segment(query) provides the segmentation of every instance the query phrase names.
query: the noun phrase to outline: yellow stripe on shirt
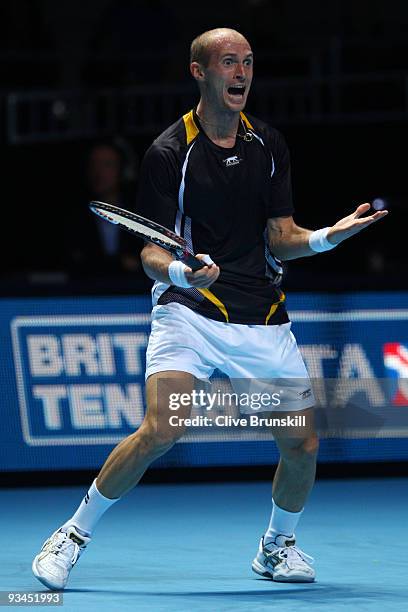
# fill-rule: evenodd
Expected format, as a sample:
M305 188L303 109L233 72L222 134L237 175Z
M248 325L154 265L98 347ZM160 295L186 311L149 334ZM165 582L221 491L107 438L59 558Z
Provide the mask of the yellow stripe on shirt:
M267 316L266 317L265 324L268 325L269 320L271 317L276 311L279 306L286 298L286 297L282 290L281 295L279 301L272 304L269 311Z
M198 291L214 304L222 313L224 316L226 320L226 322L229 322L229 318L227 310L224 304L208 289L203 289L199 288Z
M240 112L240 116L243 121L248 129L254 129L252 125L248 119L243 112Z
M183 116L183 120L185 125L187 142L187 145L189 145L199 133L199 130L194 120L193 114L193 110Z

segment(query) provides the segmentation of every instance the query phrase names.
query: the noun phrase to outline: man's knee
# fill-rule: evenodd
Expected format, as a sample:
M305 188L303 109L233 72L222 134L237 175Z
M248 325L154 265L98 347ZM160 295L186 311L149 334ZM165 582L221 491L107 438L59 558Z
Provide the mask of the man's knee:
M313 433L302 442L302 452L315 457L317 456L319 448L319 439L316 433Z
M139 441L142 447L144 454L151 456L158 457L164 454L173 447L176 442L181 438L184 433L184 429L180 428L161 428L159 423L153 426L146 424L147 425L142 425L138 433Z
M306 437L295 440L291 440L290 443L284 442L279 445L281 456L284 460L299 463L308 463L315 462L317 457L319 446L319 440L316 433L312 433Z

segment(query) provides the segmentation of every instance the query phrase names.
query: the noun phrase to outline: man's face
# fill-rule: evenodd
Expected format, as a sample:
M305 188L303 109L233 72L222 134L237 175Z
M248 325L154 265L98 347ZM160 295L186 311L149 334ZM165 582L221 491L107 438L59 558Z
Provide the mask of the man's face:
M120 159L118 153L112 148L104 145L95 147L92 151L90 156L88 168L88 174L91 191L96 195L101 195L116 191L120 188Z
M242 111L245 107L253 75L253 55L248 42L243 37L232 36L219 39L212 44L208 66L203 70L204 74L203 85L210 102L220 110L230 110L236 112Z

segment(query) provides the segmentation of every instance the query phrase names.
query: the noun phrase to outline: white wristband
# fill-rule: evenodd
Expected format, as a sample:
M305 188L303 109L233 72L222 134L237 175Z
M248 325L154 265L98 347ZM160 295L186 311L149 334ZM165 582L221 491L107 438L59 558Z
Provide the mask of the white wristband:
M171 281L173 285L184 288L192 287L186 278L185 271L188 267L183 262L178 260L173 260L169 265L168 270L168 274Z
M214 264L213 260L211 258L208 254L204 254L201 259L205 264L210 265Z
M309 237L309 245L312 250L316 252L322 252L327 251L333 249L336 245L330 243L327 238L328 231L332 228L328 227L324 227L326 228L319 229L313 232Z

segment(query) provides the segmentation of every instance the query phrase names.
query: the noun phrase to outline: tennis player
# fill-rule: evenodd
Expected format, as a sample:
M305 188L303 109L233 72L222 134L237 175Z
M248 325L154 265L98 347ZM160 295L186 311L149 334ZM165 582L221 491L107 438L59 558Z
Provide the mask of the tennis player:
M283 293L279 286L280 260L290 260L327 251L385 216L386 210L362 217L371 208L368 203L359 205L354 212L332 226L312 231L297 226L294 221L288 148L280 132L244 112L253 76L253 53L247 40L238 31L222 28L203 33L191 45L191 72L200 90L199 104L159 136L146 153L141 170L138 212L184 236L206 265L195 273L158 246L147 244L142 251L143 270L154 280L153 295L152 329L147 351L146 389L147 413L140 429L122 441L111 453L74 514L48 538L33 562L34 575L50 589L62 589L66 586L70 571L90 541L98 521L106 511L136 485L149 465L173 446L185 429L169 425L169 391L192 393L196 379L208 379L217 367L233 380L289 381L289 395L282 408L296 415L305 415L310 426L291 435L276 428L273 432L280 454L280 461L273 481L271 517L251 566L254 571L275 581L294 582L312 582L315 578L312 559L295 544L295 531L314 480L318 442L313 426L313 394L307 372L290 327ZM179 418L189 417L191 404L178 409Z

